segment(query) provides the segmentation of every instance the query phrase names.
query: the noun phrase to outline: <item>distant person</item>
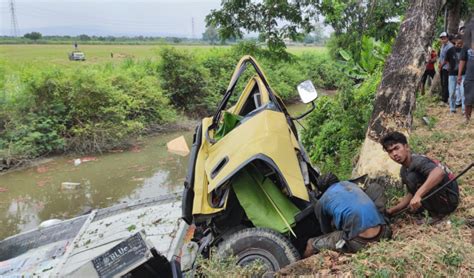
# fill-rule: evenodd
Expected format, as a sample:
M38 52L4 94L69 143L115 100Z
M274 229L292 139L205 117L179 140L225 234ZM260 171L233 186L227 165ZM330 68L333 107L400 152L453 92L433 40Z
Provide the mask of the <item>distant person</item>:
M74 43L75 50L77 50L78 46L77 42Z
M464 44L468 49L461 57L460 70L466 69L465 76L464 85L465 117L465 123L469 124L471 117L472 112L472 108L474 104L474 54L473 50L474 36L474 21L472 17L471 20L465 25L464 36L463 38ZM458 76L458 82L460 82L459 75Z
M430 78L432 79L436 73L434 64L436 63L437 59L437 54L435 50L431 48L431 51L429 51L427 62L425 68L421 81L421 94L424 95L426 82L428 76L432 77Z
M112 52L110 54L111 59L112 58L114 57L114 56Z
M331 173L318 177L318 187L322 195L316 204L314 209L324 235L309 239L304 253L304 257L308 257L319 252L323 249L336 250L346 252L356 252L362 249L369 243L391 238L391 230L375 203L379 202L375 202L360 188L354 183L347 181L339 181L337 177ZM373 196L379 196L383 195L383 188L374 183L377 187L371 191ZM385 206L384 201L381 206Z
M390 158L401 165L400 174L403 184L405 184L408 191L398 204L386 210L387 215L392 215L407 207L413 212L419 212L423 209L427 211L431 217L431 223L435 223L456 209L459 203L459 188L456 180L426 200L422 201L423 198L450 180L455 177L448 168L439 162L431 159L423 155L412 154L406 139L405 135L399 132L391 132L384 136L380 142L384 149L388 154Z
M441 94L441 98L443 102L448 103L449 91L449 86L448 82L449 78L449 65L447 61L446 60L446 54L449 49L453 47L453 44L449 41L447 32L442 32L439 37L442 45L440 51L440 58L438 68L439 73L440 71L441 85L442 89Z
M457 101L459 100L458 104L461 104L463 114L465 108L463 98L464 92L463 83L465 75L465 67L460 72L459 69L460 62L463 52L467 52L467 48L463 47L463 43L461 35L457 35L454 40L455 47L450 48L447 52L446 56L446 60L449 64L449 78L448 82L449 86L449 95L448 102L450 110L450 113L456 113ZM462 79L458 85L458 76Z

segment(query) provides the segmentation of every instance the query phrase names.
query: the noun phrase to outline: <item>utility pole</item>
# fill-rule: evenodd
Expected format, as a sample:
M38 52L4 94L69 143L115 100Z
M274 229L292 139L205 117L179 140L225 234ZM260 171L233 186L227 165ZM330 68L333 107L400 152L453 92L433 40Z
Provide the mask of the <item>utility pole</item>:
M14 0L10 0L10 4L11 20L11 33L13 37L17 37L19 33L18 23L16 17L15 8L15 4Z
M195 28L194 17L192 17L192 23L191 21L192 25L192 39L195 39Z

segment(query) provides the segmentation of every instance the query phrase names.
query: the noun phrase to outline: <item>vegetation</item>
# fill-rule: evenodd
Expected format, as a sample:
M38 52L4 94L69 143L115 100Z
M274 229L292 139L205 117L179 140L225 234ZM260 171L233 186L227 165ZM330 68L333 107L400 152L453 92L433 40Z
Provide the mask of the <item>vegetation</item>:
M274 61L269 58L267 51L259 47L254 43L245 43L232 48L207 49L198 51L190 49L163 48L148 59L123 58L120 62L112 63L90 64L74 63L66 67L46 64L42 62L34 62L27 64L4 60L0 65L0 84L3 94L0 100L0 158L12 164L44 155L68 152L79 152L83 153L100 152L126 144L130 139L154 129L154 127L175 121L178 115L183 114L193 117L199 117L212 113L226 88L235 65L243 54L254 54L263 65L274 89L287 101L296 97L295 85L306 79L314 79L319 87L333 89L337 87L336 79L344 77L336 68L332 67L329 58L325 52L294 54L292 61Z
M336 97L323 97L318 100L317 107L307 120L308 129L303 135L303 142L307 147L310 157L316 164L321 166L323 172L331 171L341 178L349 178L352 172L354 157L358 154L359 148L365 136L368 121L371 115L375 93L381 77L381 71L385 57L388 53L388 46L371 38L364 37L360 55L360 64L356 63L350 54L343 52L344 61L339 63L339 70L345 73L345 77L339 78L335 81L340 90ZM355 82L359 82L365 80L355 86Z

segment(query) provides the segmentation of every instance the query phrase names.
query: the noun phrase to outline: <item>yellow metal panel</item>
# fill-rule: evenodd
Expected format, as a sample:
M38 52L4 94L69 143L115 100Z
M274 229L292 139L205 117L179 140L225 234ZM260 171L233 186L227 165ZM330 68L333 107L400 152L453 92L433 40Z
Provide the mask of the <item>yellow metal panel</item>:
M208 157L208 151L207 151L209 143L206 140L205 133L212 121L211 117L202 119L202 141L196 162L195 168L194 191L195 194L193 202L193 214L210 214L218 212L224 209L222 208L216 209L209 206L207 193L208 191L208 182L207 177L205 173L205 162Z
M205 163L205 170L209 184L207 188L208 193L223 183L226 179L230 177L239 166L246 163L251 158L258 154L262 154L267 156L273 160L283 175L293 196L308 201L308 196L294 148L292 134L289 128L283 113L269 110L265 110L254 116L235 128L223 138L214 144L208 147L208 156ZM229 160L227 163L214 178L211 178L211 172L226 156Z

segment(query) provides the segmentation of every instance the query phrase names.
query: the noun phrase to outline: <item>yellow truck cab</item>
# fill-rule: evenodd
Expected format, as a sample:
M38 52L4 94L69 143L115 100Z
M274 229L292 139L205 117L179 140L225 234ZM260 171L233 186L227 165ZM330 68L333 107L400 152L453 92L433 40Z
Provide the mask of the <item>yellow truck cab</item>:
M311 196L314 192L319 170L312 167L305 151L299 140L294 120L302 118L314 109L317 93L310 81L303 82L299 87L300 95L305 103L311 102L313 108L297 118L292 117L288 112L283 102L270 86L262 70L253 57L245 55L237 65L225 94L214 115L203 119L197 127L194 135L182 203L183 218L187 223L196 225L195 241L200 242L200 252L205 254L211 246L217 247L219 254L236 254L239 264L244 265L258 259L264 263L269 271L275 271L286 265L299 259L304 250L307 239L320 234L319 227L311 206ZM255 75L251 77L233 105L229 103L236 90L237 81L249 66L255 70Z

